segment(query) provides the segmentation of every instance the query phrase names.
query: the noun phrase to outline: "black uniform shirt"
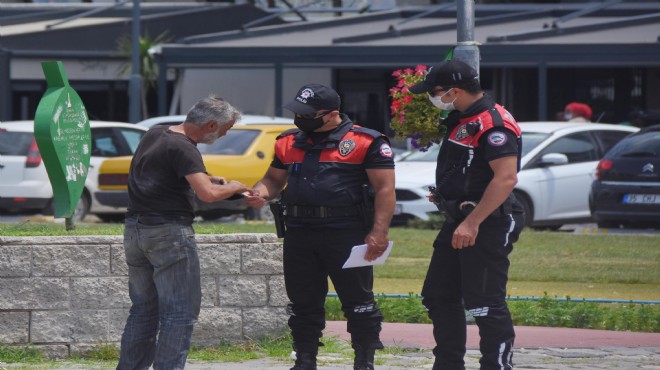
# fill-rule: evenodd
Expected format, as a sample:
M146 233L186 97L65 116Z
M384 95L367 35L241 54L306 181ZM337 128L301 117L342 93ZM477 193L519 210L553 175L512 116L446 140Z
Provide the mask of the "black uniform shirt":
M512 116L503 108L492 101L490 97L486 96L471 105L464 113L454 111L442 123L447 126L447 133L443 139L438 157L436 172L436 182L438 189L447 200L480 200L483 193L494 176L489 161L508 156L519 156L519 150L520 130ZM491 116L488 110L494 108L502 113L505 126L493 126Z

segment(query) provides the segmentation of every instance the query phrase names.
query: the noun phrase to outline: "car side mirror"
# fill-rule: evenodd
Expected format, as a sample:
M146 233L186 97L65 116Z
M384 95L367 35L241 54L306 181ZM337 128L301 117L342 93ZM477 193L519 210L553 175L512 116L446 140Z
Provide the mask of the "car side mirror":
M546 167L559 165L568 164L569 162L568 157L564 154L560 153L549 153L542 156L537 164L542 167Z

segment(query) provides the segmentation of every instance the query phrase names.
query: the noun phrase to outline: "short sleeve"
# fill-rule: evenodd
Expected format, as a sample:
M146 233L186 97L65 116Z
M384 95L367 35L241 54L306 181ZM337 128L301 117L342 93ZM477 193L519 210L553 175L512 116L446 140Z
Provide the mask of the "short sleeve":
M279 169L284 169L284 170L288 169L286 165L281 161L277 155L275 155L273 160L270 165L272 167Z
M505 128L496 127L484 133L481 138L480 145L483 149L484 157L488 162L499 158L510 156L517 156L519 151L517 137L513 132Z
M373 141L369 147L365 158L364 165L366 169L387 168L394 168L394 154L387 140L382 137L380 137L373 140Z

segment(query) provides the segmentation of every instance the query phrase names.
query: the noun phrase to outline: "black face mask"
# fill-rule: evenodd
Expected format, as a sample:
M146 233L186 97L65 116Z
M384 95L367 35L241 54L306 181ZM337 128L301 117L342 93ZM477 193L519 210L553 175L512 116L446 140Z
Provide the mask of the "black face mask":
M294 124L301 130L305 132L312 132L321 127L325 124L322 117L311 119L306 119L299 117L294 117Z

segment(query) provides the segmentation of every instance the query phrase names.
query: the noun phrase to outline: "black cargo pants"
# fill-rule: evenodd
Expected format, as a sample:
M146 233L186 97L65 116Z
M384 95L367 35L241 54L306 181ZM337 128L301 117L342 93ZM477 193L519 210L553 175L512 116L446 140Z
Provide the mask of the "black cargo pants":
M356 230L320 228L316 229L302 228L288 228L284 240L284 273L286 290L291 303L289 307L290 318L288 323L291 330L295 349L299 352L307 352L316 353L319 339L325 326L325 315L324 304L328 289L328 276L330 277L342 305L342 309L347 320L347 330L350 334L353 342L361 345L380 344L379 334L383 317L375 302L373 292L373 267L365 267L342 269L344 263L348 257L353 246L363 244L366 233L362 228Z
M511 369L512 348L515 337L511 316L505 301L509 264L508 256L522 229L524 220L522 212L511 215L491 215L480 226L475 245L458 250L451 248L452 236L458 224L446 222L434 243L434 250L422 292L424 305L429 311L429 316L433 323L433 332L436 343L433 353L436 357L433 370L464 370L464 358L466 351L466 331L465 308L473 315L479 328L481 358L480 362L482 370L498 369Z

